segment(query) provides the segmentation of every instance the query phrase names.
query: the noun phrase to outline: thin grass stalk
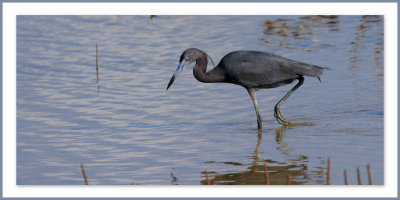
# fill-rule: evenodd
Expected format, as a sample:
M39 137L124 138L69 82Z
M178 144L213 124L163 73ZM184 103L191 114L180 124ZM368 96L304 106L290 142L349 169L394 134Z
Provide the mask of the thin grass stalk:
M82 165L81 163L81 168L84 180L86 186L87 184L88 186L88 181L84 167L83 163Z
M208 173L206 170L205 172L206 184L209 185L211 185L209 180L208 177Z
M265 185L270 185L269 175L267 167L265 163L264 164L265 178Z
M368 177L369 185L373 185L372 181L372 177L370 169L370 164L368 164L367 167Z
M346 168L344 171L344 175L345 185L348 185L347 172Z
M330 157L328 157L328 161L327 166L328 164L327 169L327 185L331 185L330 176Z
M97 83L98 81L98 45L96 42L96 65L97 79Z
M362 185L362 182L360 173L360 169L358 168L357 169L358 184L361 185Z

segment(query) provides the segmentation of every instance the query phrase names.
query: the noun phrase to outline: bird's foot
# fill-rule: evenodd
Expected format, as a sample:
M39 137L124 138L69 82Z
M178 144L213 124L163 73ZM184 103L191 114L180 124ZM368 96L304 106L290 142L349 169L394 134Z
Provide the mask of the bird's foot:
M274 115L279 124L283 125L287 125L291 122L286 121L282 115L279 109L277 111L276 109Z
M283 125L287 125L291 122L286 121L281 112L278 105L276 105L274 109L274 116L278 122L279 124Z
M278 122L280 124L285 126L291 124L291 123L286 121L284 118L276 117L276 119Z

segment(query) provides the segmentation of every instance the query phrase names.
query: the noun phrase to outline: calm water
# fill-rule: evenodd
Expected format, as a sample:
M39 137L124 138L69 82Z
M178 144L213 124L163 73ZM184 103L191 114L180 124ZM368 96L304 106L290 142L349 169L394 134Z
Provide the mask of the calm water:
M90 184L122 185L139 184L169 185L174 184L193 185L206 184L205 175L207 171L211 184L264 184L264 162L269 167L271 184L286 184L288 173L292 184L326 184L327 158L331 158L331 183L340 185L344 183L343 170L347 169L350 184L357 184L356 168L360 166L363 182L367 183L366 164L370 164L374 184L384 184L383 149L384 145L383 115L383 16L157 16L151 19L147 16L17 16L17 185L69 185L84 184L80 164L84 164ZM258 92L258 102L263 121L263 131L258 133L253 104L245 89L235 85L221 83L207 84L198 82L192 75L192 67L186 68L169 90L165 91L168 82L176 68L180 54L188 47L196 47L207 52L217 64L226 53L243 49L267 51L293 59L329 68L321 77L321 83L315 78L305 77L305 83L281 106L282 114L290 121L304 126L281 127L273 116L273 106L294 84ZM98 44L99 82L96 84L96 43Z

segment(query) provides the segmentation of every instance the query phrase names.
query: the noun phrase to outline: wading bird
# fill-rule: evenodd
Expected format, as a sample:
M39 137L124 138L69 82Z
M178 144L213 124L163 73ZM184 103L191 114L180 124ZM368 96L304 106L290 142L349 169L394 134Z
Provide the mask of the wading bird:
M235 84L242 86L247 90L253 102L257 117L258 129L262 129L262 121L259 113L256 96L256 91L260 89L265 89L279 87L291 83L297 79L298 83L275 105L274 112L275 119L281 124L286 125L290 123L285 120L280 111L280 105L297 89L304 83L304 76L317 77L320 81L320 77L325 69L328 69L292 60L266 52L254 51L235 51L228 54L223 57L218 65L211 70L206 72L208 60L209 58L214 66L214 64L211 58L207 53L195 48L189 48L184 51L179 60L179 64L175 72L169 82L166 91L169 88L177 77L182 71L184 67L189 65L195 61L196 63L193 69L193 75L199 82L210 83L223 82Z

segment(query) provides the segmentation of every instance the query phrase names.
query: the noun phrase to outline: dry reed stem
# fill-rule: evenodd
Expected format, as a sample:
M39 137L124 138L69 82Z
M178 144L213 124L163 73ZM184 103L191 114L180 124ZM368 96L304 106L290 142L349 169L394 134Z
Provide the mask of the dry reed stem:
M327 166L328 164L327 169L327 185L331 185L330 178L330 157L328 157L328 161Z
M348 185L347 172L346 168L344 171L344 173L345 185Z
M205 171L205 176L207 185L211 185L209 180L208 177L208 173L209 172Z
M99 81L98 65L98 46L96 42L96 71L97 79L96 83L100 82Z
M358 182L359 185L362 185L362 182L359 168L357 168L357 172Z
M88 186L88 181L85 171L84 166L85 165L81 164L81 168L84 180L86 186L87 184Z
M370 164L367 164L367 168L368 176L369 185L373 185L372 181L372 177L370 169Z
M290 185L291 184L290 179L290 175L288 173L287 178L287 185Z
M265 178L265 185L270 185L270 183L268 171L266 164L264 163Z

